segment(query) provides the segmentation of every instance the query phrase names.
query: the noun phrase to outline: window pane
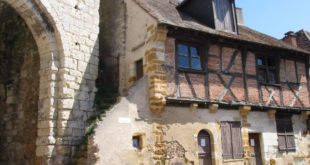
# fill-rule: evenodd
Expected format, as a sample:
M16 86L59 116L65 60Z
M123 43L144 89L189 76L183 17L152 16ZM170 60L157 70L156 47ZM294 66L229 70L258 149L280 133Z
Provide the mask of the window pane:
M268 74L268 79L269 83L274 84L276 83L275 76L275 75L274 71L269 71Z
M184 68L189 68L189 58L185 56L179 56L179 67Z
M182 44L178 44L178 54L181 55L188 55L188 47L187 46Z
M276 61L275 60L277 59L273 58L268 58L268 66L271 67L275 67L276 65Z
M137 149L140 149L140 137L138 136L134 136L133 139L133 147Z
M191 52L191 56L198 57L199 57L198 50L196 47L192 47L190 48Z
M264 65L264 62L262 58L258 58L257 61L257 65L262 66Z
M266 82L266 71L263 69L259 69L258 72L258 80L261 82Z
M192 64L192 69L199 70L203 69L201 67L201 65L200 58L192 58L191 62Z

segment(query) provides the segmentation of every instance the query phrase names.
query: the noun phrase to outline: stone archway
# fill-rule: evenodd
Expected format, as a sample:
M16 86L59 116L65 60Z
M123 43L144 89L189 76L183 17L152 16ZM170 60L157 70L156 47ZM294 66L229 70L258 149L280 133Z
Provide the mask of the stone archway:
M0 114L1 120L5 119L3 123L5 123L3 128L10 130L9 134L15 136L4 137L5 142L10 141L20 146L16 146L12 149L6 148L9 152L5 155L0 152L0 164L2 159L10 160L14 164L48 164L52 158L54 152L55 154L56 134L57 102L58 84L57 80L59 60L58 54L60 39L56 40L56 32L54 23L52 22L48 13L40 1L28 0L0 0L2 4L16 12L15 15L19 17L19 21L13 21L12 24L17 23L19 28L23 29L28 32L16 35L17 39L13 39L15 43L5 45L11 45L11 48L6 46L3 50L8 50L7 54L13 54L19 58L9 59L15 64L10 67L17 66L14 71L16 73L6 76L9 81L2 85L6 92L2 96L5 100L5 106L9 103L14 103L15 109L5 107L5 112L12 112L9 120L15 120L15 122L10 124L5 121L7 116L6 114ZM25 52L24 56L14 52L9 53L12 50L19 50ZM21 152L27 148L27 155ZM24 40L32 40L23 45ZM18 161L22 159L27 160L22 163ZM10 97L13 92L16 98ZM6 17L0 17L6 22ZM17 130L23 128L22 132ZM7 68L11 72L13 69ZM23 134L28 136L18 136ZM16 148L21 148L20 152ZM27 105L31 102L31 106Z
M0 133L1 131L0 140L0 164L35 164L36 160L36 150L37 128L38 113L39 85L39 71L40 65L38 49L30 31L23 20L15 11L15 10L5 3L0 3L0 28L1 26L0 35L0 93Z

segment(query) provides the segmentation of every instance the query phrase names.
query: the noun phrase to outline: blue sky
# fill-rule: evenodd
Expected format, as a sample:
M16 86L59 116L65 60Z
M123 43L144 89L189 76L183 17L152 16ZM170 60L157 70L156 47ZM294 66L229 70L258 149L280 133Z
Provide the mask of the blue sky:
M270 35L279 39L284 37L284 33L291 31L295 32L304 29L310 32L310 0L236 0L236 6L243 8L244 21L245 25L263 33Z
M304 29L310 32L310 0L235 0L237 7L243 8L244 21L245 25L260 32L264 33L279 39L283 38L285 33L289 31L293 31L295 32Z

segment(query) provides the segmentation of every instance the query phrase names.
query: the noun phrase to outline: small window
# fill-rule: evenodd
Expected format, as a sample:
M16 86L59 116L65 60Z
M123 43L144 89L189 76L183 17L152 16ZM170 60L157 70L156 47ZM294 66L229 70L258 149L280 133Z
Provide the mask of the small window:
M198 70L198 71L202 70L202 67L200 54L198 46L191 45L187 44L186 44L181 43L177 44L177 53L178 67L184 69L194 70Z
M243 149L241 133L241 123L237 121L237 122L224 121L222 122L221 123L221 127L222 145L223 155L223 159L242 159L243 157Z
M133 136L132 140L133 144L133 148L140 150L142 147L141 143L142 144L141 136Z
M278 145L279 151L286 152L295 151L295 141L291 117L290 115L282 114L280 115L276 115L276 122L278 138Z
M258 76L258 78L259 82L263 83L272 84L276 84L278 83L278 79L276 59L269 57L267 57L261 56L257 58Z
M136 61L135 66L136 64L135 68L136 66L136 80L138 80L142 78L143 76L143 59L139 59L141 60Z

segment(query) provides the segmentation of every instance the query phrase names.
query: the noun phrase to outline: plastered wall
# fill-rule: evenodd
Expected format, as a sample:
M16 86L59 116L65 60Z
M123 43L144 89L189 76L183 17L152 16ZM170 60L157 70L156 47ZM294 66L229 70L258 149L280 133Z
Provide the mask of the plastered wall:
M222 153L221 131L219 121L243 121L239 110L233 109L220 109L215 113L210 113L209 108L199 108L193 112L189 106L178 107L170 106L166 106L164 112L159 115L155 115L149 111L147 102L144 98L148 95L147 78L146 76L130 89L128 97L122 97L119 103L114 106L107 115L103 122L99 123L98 127L94 136L95 142L99 150L98 154L100 158L98 164L142 164L146 165L153 164L168 164L177 163L198 165L198 145L197 138L198 134L201 130L205 130L211 135L212 153L212 163L216 165L241 165L250 163L247 159L235 160L222 160ZM267 112L250 112L246 121L251 125L242 129L243 140L248 138L248 133L258 133L260 136L261 147L264 165L274 161L277 165L284 164L298 164L302 165L307 162L309 135L303 135L306 128L305 121L301 119L301 115L293 115L292 117L296 146L296 152L291 152L287 154L278 152L278 147L276 125L274 117L269 117ZM138 134L142 135L143 147L141 150L137 150L132 147L132 136Z

